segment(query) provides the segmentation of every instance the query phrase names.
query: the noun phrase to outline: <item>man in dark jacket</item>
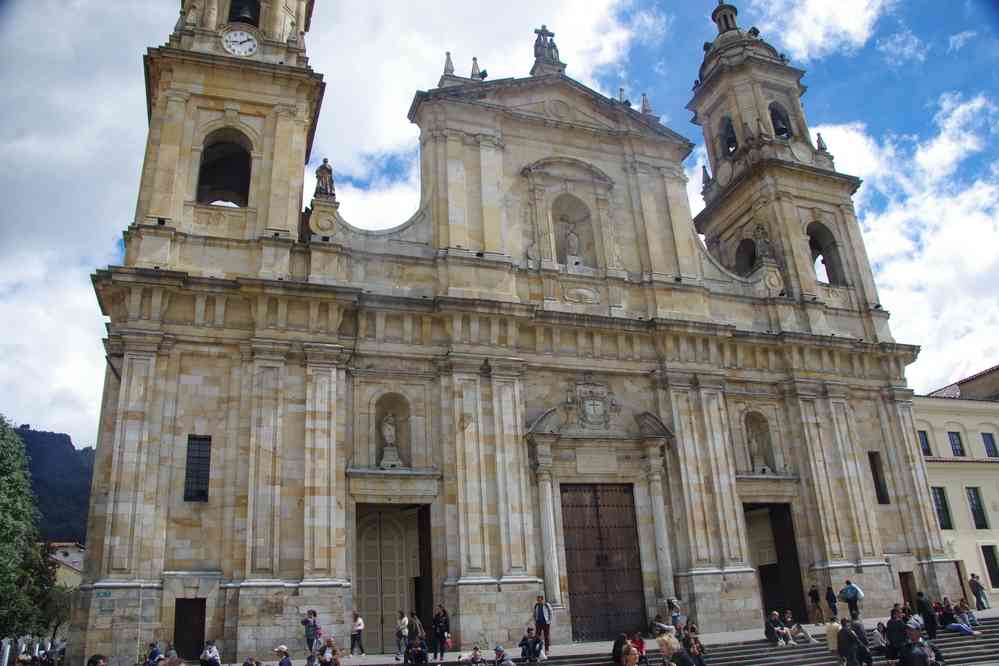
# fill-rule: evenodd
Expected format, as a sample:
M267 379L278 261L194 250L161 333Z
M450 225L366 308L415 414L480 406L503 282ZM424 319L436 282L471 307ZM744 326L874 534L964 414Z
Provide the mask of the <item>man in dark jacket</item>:
M886 625L886 656L889 661L896 661L900 651L907 641L906 634L906 625L902 618L902 611L895 607L891 612L891 617Z
M535 663L539 661L543 646L543 641L535 635L534 629L529 627L526 634L519 643L521 650L521 656L523 660L529 663Z
M873 666L873 658L870 647L869 639L864 624L860 619L858 613L851 613L851 621L850 625L853 632L859 639L859 644L857 654L858 661L869 666Z
M837 636L838 655L845 666L859 666L859 662L857 656L859 647L861 646L860 640L854 632L849 619L844 617L841 621L841 628Z
M912 624L906 625L907 641L900 650L899 657L899 666L935 666L943 662L942 656L935 647L922 641L919 627Z
M817 586L813 584L808 593L809 599L813 608L814 621L816 626L823 624L824 620L824 615L821 604L821 597Z
M765 636L768 642L773 646L778 646L791 645L793 641L787 628L781 620L778 611L772 611L765 622Z
M929 600L925 597L923 592L919 591L917 595L916 609L922 618L924 626L928 636L931 640L936 638L938 626L936 614Z

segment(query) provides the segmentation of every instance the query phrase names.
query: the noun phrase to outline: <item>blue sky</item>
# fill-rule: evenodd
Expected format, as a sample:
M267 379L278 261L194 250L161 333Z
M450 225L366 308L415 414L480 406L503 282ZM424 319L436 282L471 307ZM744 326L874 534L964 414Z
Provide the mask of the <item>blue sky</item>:
M804 104L812 130L822 132L840 170L865 179L856 203L884 305L892 314L892 330L899 341L923 346L919 360L908 369L910 385L922 392L999 362L999 160L999 3L987 0L743 0L737 3L741 27L759 26L763 36L807 71ZM88 278L95 269L120 261L120 235L133 216L146 129L141 56L147 46L163 44L177 17L178 0L75 2L69 12L65 0L8 0L0 3L0 84L7 100L0 110L0 263L0 318L17 323L0 342L0 411L17 422L70 433L79 446L94 442L104 366L101 338L105 331ZM459 73L467 73L474 55L493 78L527 75L532 62L533 29L544 22L555 31L568 75L613 96L621 85L635 103L645 91L667 125L701 146L700 133L685 109L703 52L701 45L717 32L708 17L717 0L512 0L488 5L447 0L429 4L397 0L320 0L308 40L312 66L326 76L327 91L307 180L323 156L334 164L344 217L359 227L388 227L409 218L418 203L417 129L405 119L414 90L434 87L449 49ZM704 158L700 146L687 162L692 209L700 210L700 165Z

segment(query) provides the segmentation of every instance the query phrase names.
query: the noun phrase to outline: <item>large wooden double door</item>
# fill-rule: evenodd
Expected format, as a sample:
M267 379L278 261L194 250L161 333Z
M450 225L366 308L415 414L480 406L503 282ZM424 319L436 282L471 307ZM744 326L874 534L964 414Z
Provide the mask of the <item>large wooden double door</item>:
M574 641L610 640L621 634L645 629L647 623L633 489L632 484L561 484L561 500L570 610Z

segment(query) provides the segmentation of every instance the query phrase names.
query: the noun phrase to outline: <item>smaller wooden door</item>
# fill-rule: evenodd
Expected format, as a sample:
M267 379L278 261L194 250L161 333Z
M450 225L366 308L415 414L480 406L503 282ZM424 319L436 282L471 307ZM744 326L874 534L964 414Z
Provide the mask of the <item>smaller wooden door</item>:
M364 642L367 653L387 653L395 650L394 634L398 610L407 612L412 608L410 582L406 574L406 548L404 530L399 511L378 511L366 517L358 527L358 608L365 622Z
M916 597L917 591L914 574L913 572L899 572L900 585L902 592L904 604L915 610Z
M174 646L179 656L184 659L191 660L198 659L203 649L205 641L206 599L177 599L175 605L175 623Z

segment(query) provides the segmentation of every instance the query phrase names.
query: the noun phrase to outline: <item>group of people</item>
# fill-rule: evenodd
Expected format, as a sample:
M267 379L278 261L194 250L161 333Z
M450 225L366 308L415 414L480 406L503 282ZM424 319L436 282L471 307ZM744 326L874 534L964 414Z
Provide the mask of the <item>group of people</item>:
M664 662L681 666L707 666L704 657L707 652L699 637L697 625L689 620L685 623L681 623L681 609L678 601L671 597L667 602L667 612L669 616L669 624L659 613L654 617L650 629L661 652ZM612 648L612 660L615 666L634 666L638 664L648 664L645 643L640 632L636 631L630 635L624 634L619 635Z

